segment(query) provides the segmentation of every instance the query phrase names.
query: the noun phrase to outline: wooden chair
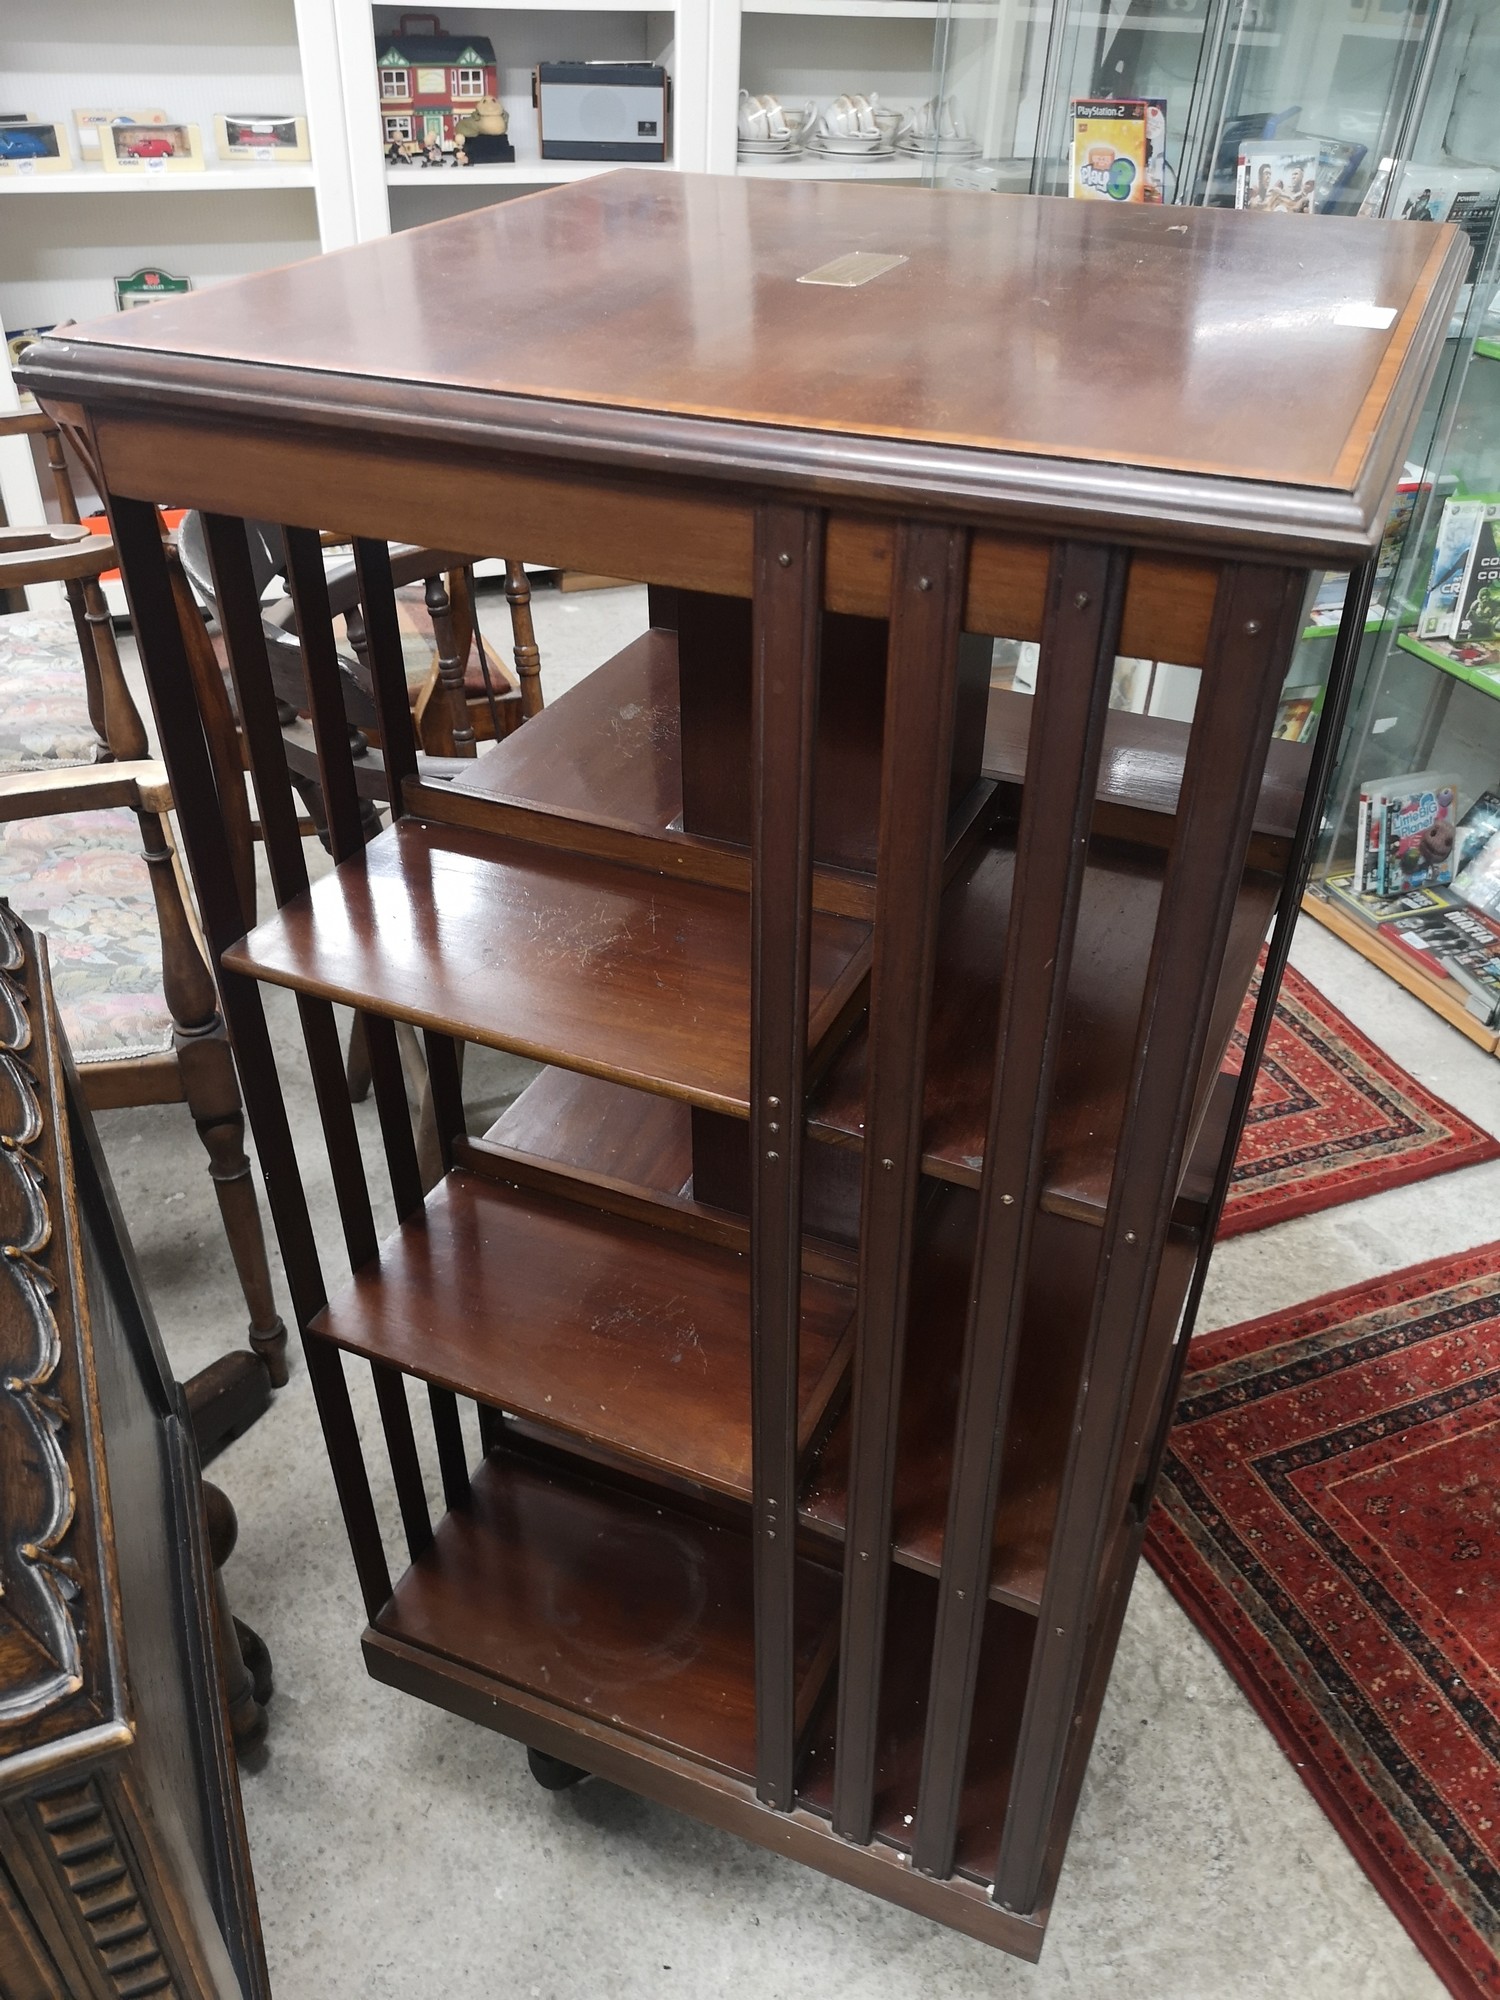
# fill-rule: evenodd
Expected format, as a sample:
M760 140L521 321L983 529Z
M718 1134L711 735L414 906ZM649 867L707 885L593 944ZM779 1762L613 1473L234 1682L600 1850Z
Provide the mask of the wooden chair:
M0 586L61 582L69 592L71 620L27 612L0 619L0 768L0 869L0 886L20 916L49 935L58 1000L86 1099L96 1110L185 1100L205 1148L222 1219L250 1316L250 1349L223 1356L188 1386L205 1456L250 1421L287 1377L286 1331L275 1305L260 1218L244 1144L243 1110L230 1047L168 828L171 797L161 766L144 760L145 735L123 679L97 580L116 561L111 541L68 524L48 528L0 530ZM71 705L66 672L69 637L76 641ZM24 417L0 421L0 428L45 428Z
M505 559L506 584L515 666L510 670L481 636L472 577L472 558L456 552L412 545L393 545L391 564L400 613L406 614L408 696L416 725L421 775L432 782L456 775L484 740L503 737L542 707L539 656L530 609L530 588L522 562ZM384 764L369 753L379 742L373 684L359 598L359 581L353 561L334 561L327 567L323 585L334 623L337 662L360 799L378 806L388 799ZM303 719L308 701L294 592L262 602L262 624L292 780L320 832L324 824L312 730ZM176 544L181 568L218 641L218 596L201 515L187 515ZM263 600L272 583L289 581L280 528L251 522L247 539L254 583ZM340 547L337 536L324 536L325 547Z
M407 689L416 731L418 775L431 783L453 778L477 755L480 740L503 738L544 707L529 583L522 561L503 558L515 666L513 676L488 648L479 630L471 560L454 552L412 545L392 545L389 559L399 615L402 593L420 582L431 647L414 646L408 656ZM324 579L353 766L368 838L379 830L378 807L388 802L389 788L379 749L378 720L356 568L352 561L327 566ZM320 834L327 837L314 737L306 720L307 678L298 634L296 593L262 602L262 625L291 781ZM217 588L201 514L188 514L169 558L196 687L209 712L227 718L227 694L207 655L213 642L190 616L182 590L184 578L217 635ZM404 1028L399 1041L410 1086L418 1097L418 1156L425 1186L441 1178L440 1152L426 1067L413 1032ZM246 536L254 588L263 600L273 581L289 582L282 530L274 524L248 522ZM348 1043L347 1080L354 1101L364 1101L371 1081L362 1023L357 1017ZM486 668L505 674L504 689L495 692ZM343 546L339 536L323 535L325 549ZM220 772L220 789L240 796ZM229 731L217 731L220 758Z
M12 649L25 642L36 649L23 673L13 673L0 726L0 768L9 768L18 755L7 748L25 720L32 730L32 746L24 755L24 762L80 762L144 758L149 750L146 730L122 673L110 615L98 574L88 560L75 565L60 558L50 579L63 584L78 657L69 658L66 621L52 614L10 614L32 617L34 625L6 627ZM39 410L0 415L0 437L39 435L43 438L56 506L62 524L80 529L80 515L58 427ZM78 664L81 659L89 730L79 729L76 693ZM25 530L12 530L11 552L26 548ZM17 708L18 685L34 706L26 717ZM60 724L67 732L54 740L49 731Z

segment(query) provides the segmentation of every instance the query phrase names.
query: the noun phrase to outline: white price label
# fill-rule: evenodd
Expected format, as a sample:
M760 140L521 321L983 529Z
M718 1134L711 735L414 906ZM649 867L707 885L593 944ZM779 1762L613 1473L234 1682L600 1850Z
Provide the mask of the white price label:
M1397 317L1397 308L1366 303L1348 303L1336 308L1333 316L1334 324L1373 330L1388 330Z

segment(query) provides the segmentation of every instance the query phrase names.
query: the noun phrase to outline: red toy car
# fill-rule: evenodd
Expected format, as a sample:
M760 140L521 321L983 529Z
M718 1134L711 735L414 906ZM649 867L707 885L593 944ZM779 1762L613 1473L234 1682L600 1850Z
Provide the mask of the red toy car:
M169 136L145 134L117 140L117 149L136 159L150 159L172 157L176 150L175 141Z

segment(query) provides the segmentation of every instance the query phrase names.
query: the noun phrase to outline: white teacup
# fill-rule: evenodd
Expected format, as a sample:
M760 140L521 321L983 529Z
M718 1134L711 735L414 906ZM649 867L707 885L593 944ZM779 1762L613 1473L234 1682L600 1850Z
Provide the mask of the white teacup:
M883 143L890 145L908 129L909 121L908 114L894 108L880 106L874 98L871 99L874 121Z
M778 100L772 95L753 95L745 89L740 90L737 119L740 138L756 141L786 141L790 136L788 126Z
M928 99L919 108L913 122L913 130L916 136L923 139L960 140L966 136L956 97L950 96L940 100Z
M800 108L782 106L782 116L790 136L795 139L809 135L816 123L817 113L815 104L810 101Z
M831 136L848 139L862 138L878 142L879 133L870 101L861 94L844 94L835 99L823 113L824 130Z

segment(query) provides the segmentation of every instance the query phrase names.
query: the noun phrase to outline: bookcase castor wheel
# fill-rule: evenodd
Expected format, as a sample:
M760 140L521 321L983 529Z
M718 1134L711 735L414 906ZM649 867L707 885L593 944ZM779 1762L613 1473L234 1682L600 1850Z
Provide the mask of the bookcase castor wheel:
M586 1770L534 1748L527 1748L527 1759L532 1777L543 1788L550 1791L561 1791L570 1789L589 1775Z

